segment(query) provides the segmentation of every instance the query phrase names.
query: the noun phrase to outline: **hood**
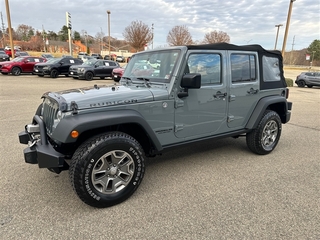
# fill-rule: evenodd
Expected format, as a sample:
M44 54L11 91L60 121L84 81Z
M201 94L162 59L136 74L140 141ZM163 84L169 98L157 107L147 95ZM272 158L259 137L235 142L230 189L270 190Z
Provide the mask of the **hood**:
M60 110L72 110L71 105L76 107L77 110L84 109L111 106L133 104L163 99L168 99L168 93L166 89L159 88L153 89L141 84L142 85L126 86L119 85L107 86L99 86L95 85L92 87L88 87L68 90L57 92L47 92L42 96L52 98L59 102Z

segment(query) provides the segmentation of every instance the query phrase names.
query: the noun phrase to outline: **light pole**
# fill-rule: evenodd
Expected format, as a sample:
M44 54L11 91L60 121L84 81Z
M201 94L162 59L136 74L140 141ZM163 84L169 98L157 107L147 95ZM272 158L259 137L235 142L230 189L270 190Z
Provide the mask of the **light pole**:
M310 70L312 68L314 57L314 53L317 51L312 51L312 59L310 65Z
M280 27L284 25L283 24L279 24L274 26L277 27L277 31L275 45L274 50L276 50L278 38L279 30Z
M110 14L111 14L110 10L107 10L108 18L108 47L109 55L111 58L110 51Z
M152 49L153 49L154 35L154 24L152 22Z
M291 14L292 10L293 2L297 0L290 0L290 2L287 18L285 33L283 42L282 51L282 56L284 57L285 50L287 38L290 22Z

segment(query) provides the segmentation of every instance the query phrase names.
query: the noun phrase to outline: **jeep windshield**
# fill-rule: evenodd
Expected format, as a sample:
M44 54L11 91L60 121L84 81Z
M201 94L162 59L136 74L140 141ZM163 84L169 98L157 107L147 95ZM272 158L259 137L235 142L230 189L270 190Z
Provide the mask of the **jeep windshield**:
M166 49L168 50L150 51L142 52L134 55L130 60L127 66L123 75L123 78L132 80L133 81L143 81L146 79L151 82L169 83L172 75L173 70L179 57L180 51L179 49L170 50Z

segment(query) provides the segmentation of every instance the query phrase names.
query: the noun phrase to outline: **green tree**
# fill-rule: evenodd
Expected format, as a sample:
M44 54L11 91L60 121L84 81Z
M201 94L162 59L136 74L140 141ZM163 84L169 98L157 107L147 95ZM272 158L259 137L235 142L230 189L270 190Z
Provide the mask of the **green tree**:
M80 33L76 31L74 31L73 36L74 41L75 40L79 40L80 42L81 38Z
M58 35L60 41L67 41L68 39L68 29L66 25L65 24L59 32Z
M311 43L307 49L307 53L310 54L311 58L311 61L316 60L320 60L320 40L316 40L318 39L315 40Z

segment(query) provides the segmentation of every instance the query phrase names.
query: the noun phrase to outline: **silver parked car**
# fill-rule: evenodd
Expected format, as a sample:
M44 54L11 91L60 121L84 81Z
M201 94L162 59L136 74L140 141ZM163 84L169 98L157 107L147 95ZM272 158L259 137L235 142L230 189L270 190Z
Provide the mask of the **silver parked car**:
M314 86L320 86L320 72L303 72L299 75L298 75L295 82L298 86L299 87L303 87L307 86L310 88L312 88Z

